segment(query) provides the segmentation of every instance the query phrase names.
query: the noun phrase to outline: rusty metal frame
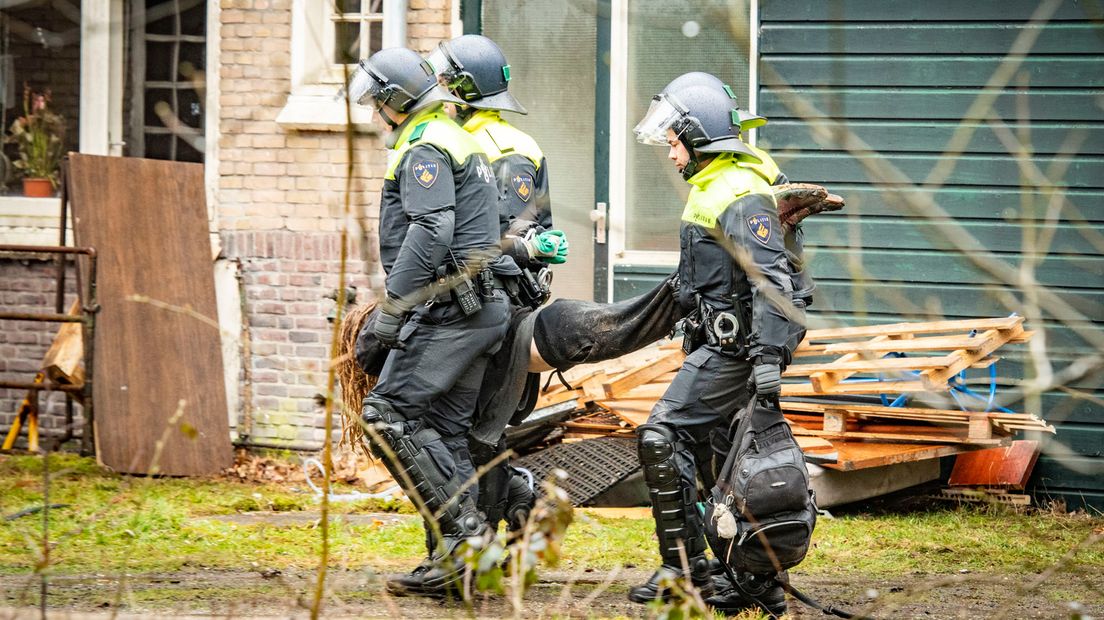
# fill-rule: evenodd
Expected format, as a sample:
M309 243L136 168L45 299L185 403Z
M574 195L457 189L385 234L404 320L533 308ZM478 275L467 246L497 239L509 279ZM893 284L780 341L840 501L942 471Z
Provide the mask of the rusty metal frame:
M0 253L35 254L54 254L58 265L54 313L0 312L0 319L42 322L82 322L83 358L86 376L81 386L66 385L50 382L44 383L0 381L0 388L35 390L36 399L40 391L57 391L66 393L66 418L65 433L58 441L57 446L71 439L73 434L73 394L79 393L83 404L84 426L81 443L81 453L87 455L94 454L93 432L94 412L93 397L95 315L100 309L96 294L97 254L93 247L66 247L66 226L68 218L68 187L67 176L68 160L62 162L61 204L58 246L0 245ZM69 255L85 255L88 261L88 277L87 290L82 286L80 265L75 261L77 283L76 287L81 313L76 316L65 313L64 303L65 291L65 274Z
M89 247L34 246L0 244L0 253L37 254L56 254L62 270L69 255L85 255L88 260L88 286L86 292L80 284L80 272L79 267L77 292L81 311L79 315L70 315L59 312L49 313L37 313L0 311L0 320L47 322L71 322L82 323L83 351L85 377L81 386L59 384L52 381L41 383L10 381L0 381L0 388L21 389L40 391L60 391L71 395L78 392L81 396L85 421L81 452L90 455L93 450L92 436L94 415L93 410L92 388L94 373L94 350L95 316L99 309L96 293L96 250ZM67 404L67 417L66 434L61 441L67 441L72 435L72 404L70 400ZM58 278L59 287L64 286L64 278Z

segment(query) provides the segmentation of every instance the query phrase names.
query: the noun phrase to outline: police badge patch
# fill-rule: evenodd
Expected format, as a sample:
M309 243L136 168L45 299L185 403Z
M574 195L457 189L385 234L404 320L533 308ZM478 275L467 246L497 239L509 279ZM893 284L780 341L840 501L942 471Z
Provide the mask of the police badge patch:
M517 174L512 177L512 187L519 198L524 202L528 202L532 194L534 184L531 176L527 174Z
M747 224L751 232L756 239L765 245L770 239L772 231L770 218L765 214L757 214L747 218Z
M431 187L437 179L439 170L439 163L435 161L424 160L416 163L412 166L411 171L419 185L427 189Z

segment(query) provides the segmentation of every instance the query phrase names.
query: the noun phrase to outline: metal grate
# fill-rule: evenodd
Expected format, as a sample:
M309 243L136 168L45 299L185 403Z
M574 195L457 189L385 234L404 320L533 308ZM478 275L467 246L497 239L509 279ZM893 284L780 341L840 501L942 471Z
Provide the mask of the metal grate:
M573 504L577 506L585 505L639 469L639 464L635 438L599 437L554 446L516 460L512 465L530 470L537 482L545 481L556 467L563 470L569 475L561 485L568 494Z

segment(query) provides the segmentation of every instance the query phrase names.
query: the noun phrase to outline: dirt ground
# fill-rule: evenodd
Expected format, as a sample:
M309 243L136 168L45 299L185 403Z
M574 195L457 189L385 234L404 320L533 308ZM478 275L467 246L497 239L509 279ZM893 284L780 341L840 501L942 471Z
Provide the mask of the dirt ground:
M795 573L792 583L817 600L880 618L1060 618L1104 616L1104 575L1060 580L1060 592L1051 585L1021 596L1016 593L1039 575L1005 576L977 574L935 575L909 575L896 579L881 579L805 577ZM260 570L248 572L221 572L207 571L127 576L121 589L118 576L97 575L53 577L48 588L49 618L108 618L118 608L121 617L214 616L227 618L304 617L314 572L276 573ZM655 613L625 600L627 588L647 577L646 570L637 568L602 574L590 573L543 572L540 582L526 594L521 618L572 617L646 617ZM376 618L507 617L514 614L509 602L504 596L488 596L475 601L473 608L426 599L388 597L381 588L381 575L340 569L329 573L330 596L323 616ZM38 578L0 576L0 618L38 618ZM820 618L827 617L790 599L790 618ZM1084 608L1070 609L1069 600L1079 600Z

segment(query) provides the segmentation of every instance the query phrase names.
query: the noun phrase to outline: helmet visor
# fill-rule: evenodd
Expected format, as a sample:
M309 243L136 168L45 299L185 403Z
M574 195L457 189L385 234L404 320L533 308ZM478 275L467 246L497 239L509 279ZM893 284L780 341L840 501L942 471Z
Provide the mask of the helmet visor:
M634 127L633 131L638 142L649 145L666 146L668 142L667 131L675 127L676 123L685 116L686 111L674 101L665 95L661 94L653 97L649 108L643 119Z
M438 79L438 81L447 86L454 80L462 70L462 68L450 52L446 42L441 42L425 59Z
M347 85L339 91L338 97L348 97L350 101L359 105L370 105L372 100L381 88L381 84L373 74L365 61L361 61L350 75Z

